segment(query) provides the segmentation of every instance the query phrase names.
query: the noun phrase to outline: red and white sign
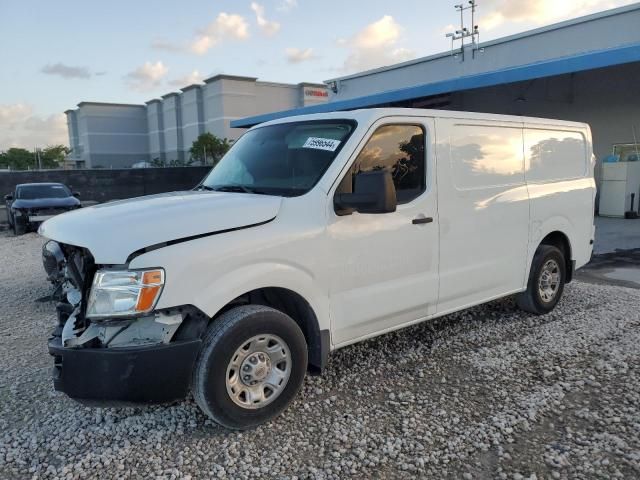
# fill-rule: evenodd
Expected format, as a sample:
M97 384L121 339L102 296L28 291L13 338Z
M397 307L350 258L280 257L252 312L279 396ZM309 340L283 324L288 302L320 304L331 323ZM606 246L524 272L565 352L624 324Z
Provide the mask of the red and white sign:
M324 98L328 98L328 91L320 89L305 88L304 91L304 96L307 97Z

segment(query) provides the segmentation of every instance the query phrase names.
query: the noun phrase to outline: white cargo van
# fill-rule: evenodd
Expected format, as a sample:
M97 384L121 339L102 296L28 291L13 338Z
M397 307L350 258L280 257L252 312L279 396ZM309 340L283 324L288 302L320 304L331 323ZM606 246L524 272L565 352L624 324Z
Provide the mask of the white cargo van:
M229 428L247 428L264 422L281 412L299 391L306 371L321 372L332 350L384 333L508 295L516 295L520 308L541 315L554 309L574 271L590 260L594 235L594 166L589 126L561 121L470 113L404 109L371 109L287 118L263 124L248 131L194 191L150 196L100 205L55 217L43 224L39 232L50 240L43 249L43 262L50 279L60 287L62 301L57 306L59 324L48 344L54 359L54 387L83 402L169 402L192 393L204 413Z

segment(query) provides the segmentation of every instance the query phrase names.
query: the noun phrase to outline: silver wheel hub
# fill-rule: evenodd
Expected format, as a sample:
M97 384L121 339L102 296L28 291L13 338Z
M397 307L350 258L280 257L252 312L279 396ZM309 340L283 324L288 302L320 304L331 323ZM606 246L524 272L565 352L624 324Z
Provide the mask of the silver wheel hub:
M262 381L267 377L271 370L271 363L268 355L264 352L257 352L259 353L254 353L249 356L243 361L241 369L241 376L242 382L246 385L252 386Z
M561 275L560 271L560 267L555 260L551 259L545 263L541 271L539 279L539 293L542 300L547 303L551 302L555 297L559 291Z
M288 345L278 336L265 334L252 337L245 342L235 351L227 368L226 377L227 392L234 403L244 408L251 409L261 408L273 402L282 392L285 388L291 373L292 365L291 355Z

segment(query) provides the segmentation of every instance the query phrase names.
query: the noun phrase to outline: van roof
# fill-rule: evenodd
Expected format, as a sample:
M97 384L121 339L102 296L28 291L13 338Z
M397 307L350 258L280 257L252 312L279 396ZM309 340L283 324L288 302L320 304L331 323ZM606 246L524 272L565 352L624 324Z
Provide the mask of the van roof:
M540 124L552 126L562 126L574 128L589 128L588 124L577 122L552 119L473 112L408 108L371 108L354 110L292 116L274 120L259 124L252 128L257 128L263 126L302 121L326 119L346 119L355 120L360 123L369 124L380 118L393 116L416 117L429 117L450 118L470 120L491 120L495 121Z

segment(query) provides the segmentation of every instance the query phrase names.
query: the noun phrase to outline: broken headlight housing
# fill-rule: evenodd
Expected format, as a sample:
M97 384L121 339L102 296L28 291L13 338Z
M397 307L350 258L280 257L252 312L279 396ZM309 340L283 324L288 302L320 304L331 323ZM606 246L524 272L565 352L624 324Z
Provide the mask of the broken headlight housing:
M152 269L148 270L99 270L95 274L87 306L86 316L90 318L111 317L124 317L147 313L153 310L159 298L164 284L165 278L164 269Z

